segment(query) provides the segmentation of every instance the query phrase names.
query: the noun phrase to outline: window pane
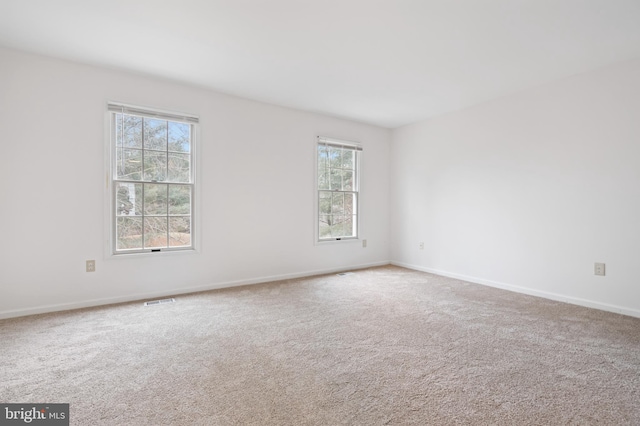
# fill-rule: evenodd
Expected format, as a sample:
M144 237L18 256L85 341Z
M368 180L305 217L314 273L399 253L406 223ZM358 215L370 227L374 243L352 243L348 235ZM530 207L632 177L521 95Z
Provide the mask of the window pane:
M332 222L333 222L330 227L331 231L331 237L335 238L339 238L344 236L343 228L344 216L333 216L333 218Z
M142 148L142 118L125 114L116 114L116 144L118 147L131 148Z
M144 179L152 181L165 181L167 174L167 152L145 151L144 156Z
M355 206L355 194L351 193L347 193L345 194L344 195L344 210L345 214L353 214L357 212L354 210Z
M327 238L331 237L331 235L330 222L331 216L327 215L320 215L319 218L319 237L322 238Z
M344 212L344 194L342 193L332 193L332 203L331 210L332 214L343 214Z
M116 148L116 160L117 176L119 179L138 180L142 180L142 151L137 149Z
M160 184L144 184L144 215L167 215L167 193L168 185Z
M331 188L329 189L336 190L341 190L343 189L342 184L342 175L343 171L338 169L331 169L330 173L331 184Z
M118 217L116 220L116 250L129 249L142 249L142 218L138 217Z
M144 217L144 248L153 248L166 247L168 246L167 235L167 227L168 217Z
M342 154L341 156L342 150L339 148L334 148L330 147L329 150L329 164L331 168L341 168L342 166Z
M123 145L123 114L115 114L115 133L116 147L122 147Z
M328 148L322 145L318 145L318 169L326 169L328 166L328 162L329 152Z
M343 170L343 190L352 190L354 189L353 180L353 171L349 170L345 170L344 172Z
M190 154L186 154L170 153L168 156L168 180L172 182L181 182L188 183L190 180Z
M345 237L350 237L355 236L354 227L354 217L356 216L345 216L343 225L344 227L343 232Z
M169 247L189 246L191 244L190 217L169 217Z
M168 122L168 147L169 151L183 152L187 153L190 152L190 131L191 127L189 124L173 122Z
M167 150L167 121L147 118L144 118L144 148L149 149L165 151Z
M330 184L329 174L327 170L323 169L319 169L318 172L318 189L331 189Z
M141 215L142 211L141 207L142 195L142 184L124 183L118 183L116 186L116 215L121 216L130 216Z
M331 214L332 194L331 192L321 191L319 197L319 210L320 214Z
M342 168L347 169L351 169L352 171L355 167L354 166L354 151L350 150L343 150L342 157Z
M191 214L191 194L190 187L181 185L169 185L169 197L168 201L169 205L169 214Z

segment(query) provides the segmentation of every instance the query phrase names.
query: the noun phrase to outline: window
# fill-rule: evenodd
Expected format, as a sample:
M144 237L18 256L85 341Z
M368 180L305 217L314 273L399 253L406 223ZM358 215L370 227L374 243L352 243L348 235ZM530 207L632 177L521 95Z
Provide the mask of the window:
M194 249L194 217L193 212L195 188L195 132L198 121L197 117L155 111L119 104L109 103L111 130L111 163L110 167L111 185L112 249L114 254Z
M318 137L317 152L317 241L326 241L358 238L359 177L360 159L362 149L360 144L321 137Z

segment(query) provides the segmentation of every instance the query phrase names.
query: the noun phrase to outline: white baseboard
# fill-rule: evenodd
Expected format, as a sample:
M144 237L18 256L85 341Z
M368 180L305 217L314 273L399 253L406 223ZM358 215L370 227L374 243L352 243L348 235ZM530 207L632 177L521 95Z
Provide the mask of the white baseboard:
M77 302L59 304L45 305L34 307L4 311L0 311L0 319L4 319L39 314L85 308L120 303L138 301L198 292L226 288L290 279L306 277L317 275L361 269L378 266L389 265L387 261L355 265L348 267L341 267L315 270L286 274L223 282L186 288L180 288L158 292L140 293L136 293L124 296L88 300Z
M461 280L469 282L488 286L507 290L519 293L540 297L548 299L601 310L640 318L640 311L633 309L574 297L548 292L533 289L474 277L420 266L397 261L391 261L390 264L406 268Z
M619 306L537 290L533 289L450 272L396 261L388 262L384 261L345 267L330 268L285 274L222 282L199 286L175 289L160 292L138 293L117 297L94 299L77 302L37 306L28 308L4 311L0 311L0 319L71 310L120 303L131 302L205 291L290 279L302 278L311 276L386 265L390 264L419 271L426 272L474 283L567 303L640 318L640 311Z

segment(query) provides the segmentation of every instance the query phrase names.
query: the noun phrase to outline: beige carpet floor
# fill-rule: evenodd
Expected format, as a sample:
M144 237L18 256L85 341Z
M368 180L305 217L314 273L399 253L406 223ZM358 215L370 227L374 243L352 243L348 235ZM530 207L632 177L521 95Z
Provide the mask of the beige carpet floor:
M178 296L175 303L146 307L139 302L0 321L0 402L70 402L71 425L438 425L459 424L490 425L640 425L640 319L569 305L400 268L389 266L362 270L343 276L329 275Z

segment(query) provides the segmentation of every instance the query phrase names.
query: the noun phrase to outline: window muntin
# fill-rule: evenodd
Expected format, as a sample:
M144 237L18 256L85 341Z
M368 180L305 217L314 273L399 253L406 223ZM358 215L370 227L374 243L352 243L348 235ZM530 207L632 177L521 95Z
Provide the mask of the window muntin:
M346 239L358 238L359 174L361 148L358 144L320 137L317 146L317 230L318 241L330 241Z
M195 126L198 118L178 115L109 103L112 133L112 147L111 184L113 201L112 218L112 245L114 254L157 251L194 249L194 228L193 211L195 187L194 158Z

